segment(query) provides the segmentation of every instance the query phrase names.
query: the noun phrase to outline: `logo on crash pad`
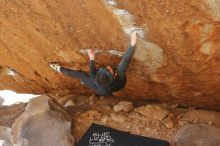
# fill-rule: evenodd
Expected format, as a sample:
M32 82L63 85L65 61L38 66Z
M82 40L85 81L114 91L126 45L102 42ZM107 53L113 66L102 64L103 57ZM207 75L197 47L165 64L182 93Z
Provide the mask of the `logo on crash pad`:
M111 146L111 145L114 141L114 139L110 136L110 132L104 132L100 133L93 133L89 140L89 146Z

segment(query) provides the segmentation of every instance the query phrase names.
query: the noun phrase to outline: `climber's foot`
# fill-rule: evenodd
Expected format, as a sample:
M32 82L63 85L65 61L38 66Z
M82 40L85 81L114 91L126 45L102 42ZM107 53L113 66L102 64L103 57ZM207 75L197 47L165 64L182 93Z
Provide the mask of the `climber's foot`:
M60 70L61 66L55 63L51 63L49 64L51 68L58 72L62 72Z

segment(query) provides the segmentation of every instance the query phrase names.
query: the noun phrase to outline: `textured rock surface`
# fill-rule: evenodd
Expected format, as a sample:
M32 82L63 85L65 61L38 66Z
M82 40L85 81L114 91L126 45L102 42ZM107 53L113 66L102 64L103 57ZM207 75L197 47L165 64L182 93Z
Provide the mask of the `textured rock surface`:
M12 127L13 142L16 144L23 146L49 146L47 145L56 146L73 146L74 142L73 138L71 134L71 119L67 113L65 113L63 109L55 102L48 97L46 96L42 96L33 99L29 102L26 108L24 113L18 118L16 120Z
M185 146L196 145L219 146L219 112L200 110L193 110L195 107L185 108L181 108L174 104L150 104L149 102L138 99L126 101L122 98L112 97L104 98L97 96L76 95L69 97L69 100L62 100L60 102L73 120L72 133L76 142L80 139L85 132L92 123L96 123L112 127L113 128L139 135L166 140L170 142L171 146L175 145L174 143ZM39 137L38 142L45 140L49 142L48 135L55 136L59 136L62 130L60 128L58 133L55 131L58 127L51 118L50 113L55 113L52 115L56 115L55 121L62 121L66 119L66 113L61 111L58 105L47 98L39 99L33 99L27 106L26 110L13 126L18 125L18 129L24 134L28 131L29 136L21 136L24 137L33 136L34 132L47 135L44 140ZM14 115L20 115L21 109L23 110L26 104L14 105L11 107L0 107L0 125L6 126L9 121L14 123ZM7 142L6 146L10 146L12 143L11 129L9 128L0 126L0 145ZM124 105L123 107L127 105L134 105L134 110L129 112L125 111L115 112L114 107L118 105ZM35 125L40 124L44 129L42 131ZM13 130L15 142L17 140L18 136ZM70 100L74 104L64 107ZM5 117L7 113L12 120ZM169 114L167 115L164 111L169 111ZM195 123L192 125L187 125L191 123ZM4 111L8 109L8 113ZM46 122L44 119L46 114ZM185 124L177 124L181 122ZM50 126L52 125L56 125L56 127ZM91 100L94 103L90 104ZM48 132L53 132L52 135ZM48 108L48 102L50 106ZM2 122L6 120L8 122ZM199 124L203 122L203 125ZM9 124L8 127L12 127ZM26 125L20 127L20 125ZM49 126L46 124L50 123ZM69 127L67 123L67 127Z
M0 106L4 103L4 99L0 96Z
M141 115L149 117L153 119L160 120L164 119L169 113L170 112L166 109L158 105L146 105L148 106L143 106L135 109L134 111L141 114Z
M68 107L68 112L73 118L73 130L72 130L76 144L85 133L92 123L96 123L134 134L139 135L165 140L169 141L171 146L176 146L175 143L181 144L184 146L196 146L188 144L197 144L198 146L202 146L202 144L205 146L219 146L219 130L218 126L213 123L209 123L203 122L203 124L199 121L193 123L193 125L189 123L184 123L188 125L180 125L178 124L182 116L186 113L191 113L193 106L189 109L177 107L173 105L157 104L157 106L162 108L155 108L151 114L160 113L162 109L169 111L169 113L164 120L160 120L156 119L152 116L147 116L140 114L135 111L138 110L143 113L145 112L144 108L140 109L138 105L141 104L143 107L150 106L154 107L156 105L142 100L130 100L129 102L133 103L134 107L134 110L127 112L123 111L119 112L114 112L114 106L125 99L121 99L109 96L108 98L101 99L96 97L92 97L96 100L93 105L89 105L88 96L82 96L80 97L76 96L71 98L76 104L72 107ZM195 116L195 118L198 118L198 113L200 112L204 119L218 119L219 112L212 112L203 110L198 112L192 112L191 117ZM106 108L107 106L112 108Z
M12 125L19 116L24 112L26 104L22 103L20 104L15 104L12 106L0 106L0 125L4 126L11 127Z
M191 123L197 123L210 124L214 125L219 128L220 128L220 114L217 112L208 111L202 110L191 110L193 111L189 111L183 114L182 118L179 120L184 121Z
M128 101L122 101L120 102L116 105L114 106L113 110L116 112L124 111L125 112L129 112L133 110L133 103Z
M78 80L65 77L54 72L48 67L48 62L57 62L67 67L78 69L88 70L88 59L85 53L85 48L96 48L98 53L97 56L97 66L108 64L113 65L117 65L123 52L127 45L128 39L127 35L131 29L135 27L140 28L139 34L140 36L136 52L128 73L128 83L124 90L116 94L123 97L142 98L155 100L175 102L203 107L217 108L220 102L220 24L220 0L185 0L175 3L171 0L144 0L140 1L128 0L116 0L106 4L104 0L81 1L83 0L51 0L47 1L39 0L2 0L0 4L0 89L12 89L19 92L42 93L48 92L55 89L69 89L77 93L86 93L91 92L81 84Z
M187 125L183 127L177 132L176 139L176 145L179 146L219 146L220 144L220 129L207 125Z
M8 127L0 126L0 145L3 146L13 146L12 137L11 133L11 129Z

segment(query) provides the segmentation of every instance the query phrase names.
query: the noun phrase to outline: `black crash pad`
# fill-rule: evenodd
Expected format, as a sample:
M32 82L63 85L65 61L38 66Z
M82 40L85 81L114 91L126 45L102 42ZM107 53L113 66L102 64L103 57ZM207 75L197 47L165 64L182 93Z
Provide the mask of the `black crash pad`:
M145 137L131 134L127 132L124 132L110 128L105 126L94 124L92 124L85 134L81 139L76 146L170 146L169 143L169 142L161 140Z

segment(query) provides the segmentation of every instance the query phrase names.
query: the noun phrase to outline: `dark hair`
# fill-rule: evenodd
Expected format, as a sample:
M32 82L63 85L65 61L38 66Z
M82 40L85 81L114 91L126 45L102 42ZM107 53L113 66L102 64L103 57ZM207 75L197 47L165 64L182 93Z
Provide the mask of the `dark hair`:
M113 82L114 78L112 74L104 67L102 67L102 69L101 67L97 73L95 80L96 80L98 84L105 86L109 86L109 84L111 84Z

